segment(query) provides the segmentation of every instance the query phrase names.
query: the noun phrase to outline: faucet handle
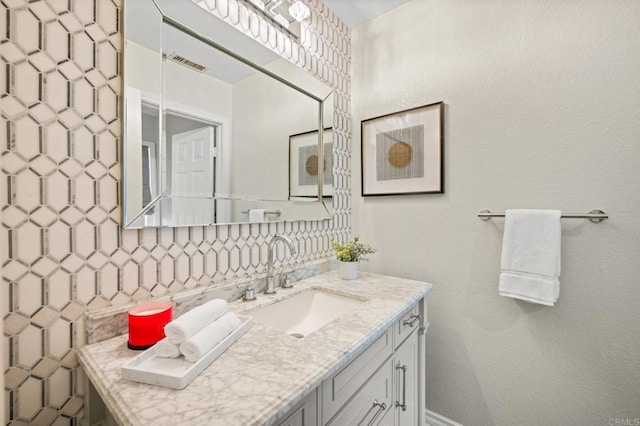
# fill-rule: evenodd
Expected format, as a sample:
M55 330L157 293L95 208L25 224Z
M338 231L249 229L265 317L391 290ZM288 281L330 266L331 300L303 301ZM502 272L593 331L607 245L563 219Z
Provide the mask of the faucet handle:
M252 301L257 299L256 295L255 294L255 290L253 286L253 284L248 284L245 289L244 295L243 298L244 301Z
M283 277L283 282L281 286L282 288L287 289L293 288L293 284L288 274L284 274Z

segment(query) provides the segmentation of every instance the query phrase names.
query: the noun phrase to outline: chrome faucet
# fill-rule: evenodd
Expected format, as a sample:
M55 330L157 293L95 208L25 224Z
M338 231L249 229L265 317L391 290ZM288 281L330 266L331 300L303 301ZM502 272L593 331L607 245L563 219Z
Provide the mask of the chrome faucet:
M275 294L277 290L275 290L277 278L273 273L274 254L273 251L277 242L281 241L287 244L292 255L296 255L296 250L294 246L292 241L288 237L280 235L276 235L268 242L267 275L267 287L264 294Z

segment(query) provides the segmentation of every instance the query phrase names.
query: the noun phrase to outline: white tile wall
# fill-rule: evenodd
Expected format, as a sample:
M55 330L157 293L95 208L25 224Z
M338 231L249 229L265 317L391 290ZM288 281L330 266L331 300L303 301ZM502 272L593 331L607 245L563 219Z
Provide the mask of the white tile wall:
M335 87L334 135L335 190L333 219L324 221L123 231L120 227L120 195L121 79L119 66L122 47L119 16L123 0L2 0L0 11L0 55L6 65L0 68L1 164L0 196L2 209L0 251L2 266L2 309L5 313L3 346L5 383L6 424L78 424L83 412L83 391L75 355L76 348L83 343L82 316L86 310L123 304L189 288L201 286L218 286L225 280L265 271L266 241L276 233L287 233L296 243L299 255L289 260L279 255L280 264L293 264L329 256L331 240L350 234L349 176L350 172L350 30L317 0L307 0L313 15L303 24L301 41L297 41L236 0L192 0L204 8Z

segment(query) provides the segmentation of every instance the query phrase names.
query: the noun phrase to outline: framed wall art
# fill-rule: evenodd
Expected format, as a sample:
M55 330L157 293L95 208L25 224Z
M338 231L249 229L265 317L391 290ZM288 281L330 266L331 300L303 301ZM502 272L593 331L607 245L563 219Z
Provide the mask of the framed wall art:
M444 193L443 164L443 102L431 104L361 121L361 179L363 196Z
M289 171L289 199L298 197L313 198L318 198L318 175L320 163L318 157L318 130L290 136ZM323 197L333 196L333 166L332 162L333 152L333 128L325 128L323 135L323 155L324 159L323 163L324 167L323 186Z

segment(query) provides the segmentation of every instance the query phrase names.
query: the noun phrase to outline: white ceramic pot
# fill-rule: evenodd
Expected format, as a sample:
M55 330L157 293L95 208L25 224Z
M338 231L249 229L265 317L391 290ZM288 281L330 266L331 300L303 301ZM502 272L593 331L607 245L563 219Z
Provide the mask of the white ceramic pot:
M345 262L339 261L339 275L341 279L348 280L352 280L357 279L358 275L358 262Z

